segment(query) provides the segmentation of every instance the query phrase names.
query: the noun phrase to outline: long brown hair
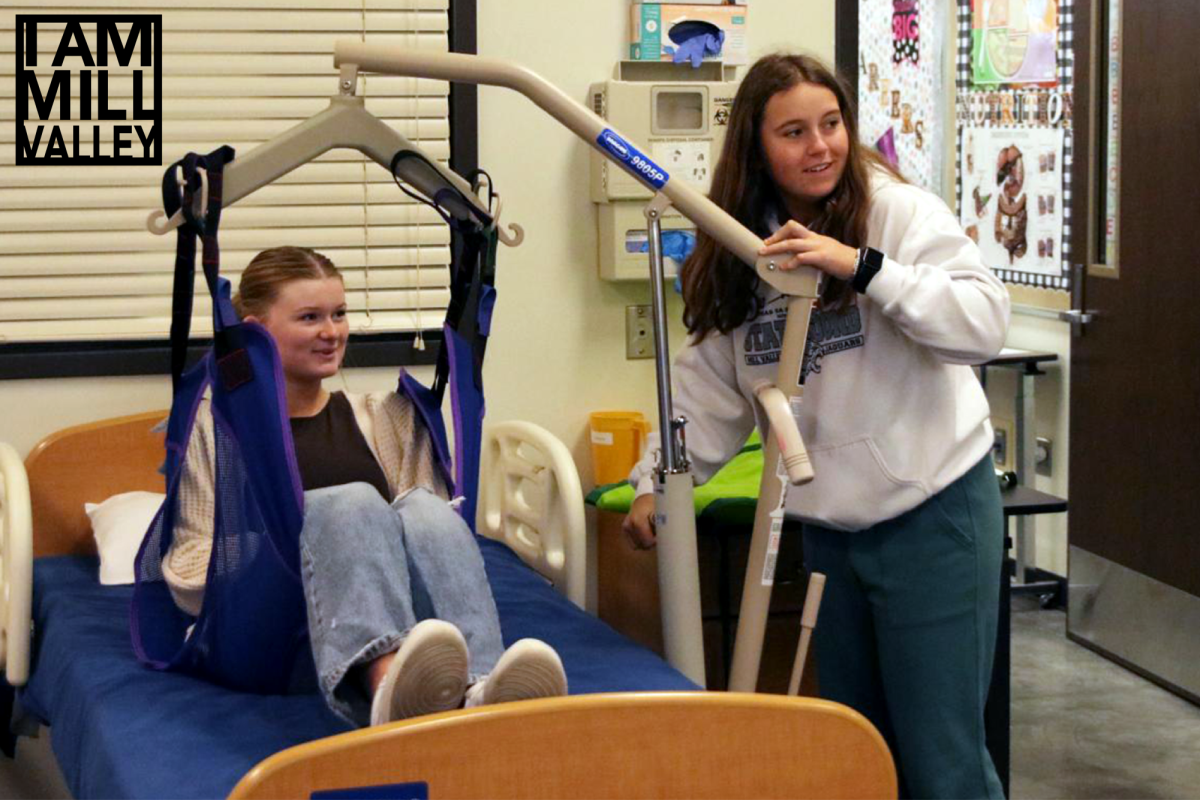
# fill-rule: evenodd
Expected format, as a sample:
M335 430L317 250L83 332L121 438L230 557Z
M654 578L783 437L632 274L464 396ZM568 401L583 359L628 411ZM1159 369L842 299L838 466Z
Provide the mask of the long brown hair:
M256 255L242 273L237 292L232 301L240 318L252 315L261 318L265 316L278 297L282 286L297 280L332 278L342 279L340 272L328 257L309 248L290 246L282 246L265 250Z
M767 224L772 214L784 222L787 215L761 144L760 130L767 103L775 95L804 82L828 88L836 96L849 142L846 166L837 187L824 201L820 216L809 227L855 248L865 244L871 167L881 165L899 179L903 179L882 157L859 143L856 113L847 84L817 58L798 54L773 54L762 57L751 66L736 93L720 158L716 167L709 196L711 200L763 239L769 235ZM696 247L682 268L684 322L689 332L702 338L714 330L726 334L759 313L758 276L734 255L702 230L698 232ZM844 307L851 299L849 283L826 277L822 305Z

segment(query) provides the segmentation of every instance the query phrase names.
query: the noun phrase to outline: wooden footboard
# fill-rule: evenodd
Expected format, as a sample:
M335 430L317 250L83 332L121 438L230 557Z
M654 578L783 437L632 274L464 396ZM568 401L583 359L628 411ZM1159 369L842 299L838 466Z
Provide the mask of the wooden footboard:
M235 787L230 800L310 797L314 792L347 793L352 789L424 783L430 798L871 798L897 797L897 782L891 756L881 736L862 716L844 706L816 699L750 694L698 692L592 695L521 702L439 714L328 738L280 752L259 764Z

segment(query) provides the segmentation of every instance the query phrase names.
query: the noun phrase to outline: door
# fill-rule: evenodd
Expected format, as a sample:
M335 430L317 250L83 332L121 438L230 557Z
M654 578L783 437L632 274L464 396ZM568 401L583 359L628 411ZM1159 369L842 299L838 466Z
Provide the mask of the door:
M1088 264L1083 286L1085 305L1095 316L1071 341L1070 404L1069 637L1200 703L1200 410L1200 107L1195 86L1200 72L1200 3L1193 0L1125 0L1118 5L1119 25L1107 31L1112 0L1076 0L1076 71L1073 259ZM1106 102L1115 88L1119 95L1118 202L1115 260L1104 249ZM1109 50L1114 36L1119 38L1119 85L1108 86Z

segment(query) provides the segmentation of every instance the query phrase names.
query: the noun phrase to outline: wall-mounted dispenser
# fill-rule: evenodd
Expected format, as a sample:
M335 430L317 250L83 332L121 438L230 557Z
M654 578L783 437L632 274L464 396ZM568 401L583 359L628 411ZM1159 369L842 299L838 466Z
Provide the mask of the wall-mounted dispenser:
M686 180L701 192L708 193L714 167L722 146L736 88L732 68L717 62L703 62L700 67L662 62L622 61L617 64L613 79L591 85L588 96L592 110L633 142L645 148L651 160L668 174L671 180ZM599 275L606 280L648 279L645 208L652 191L593 149L591 153L590 175L591 199L598 204ZM672 209L662 216L662 230L694 230L693 224ZM678 265L667 259L667 277L674 278Z

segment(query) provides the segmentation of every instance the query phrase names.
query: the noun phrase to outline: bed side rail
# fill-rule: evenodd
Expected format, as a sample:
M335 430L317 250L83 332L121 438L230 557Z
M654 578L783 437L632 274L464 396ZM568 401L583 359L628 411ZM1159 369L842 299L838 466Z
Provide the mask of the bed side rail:
M30 647L32 578L32 522L29 484L25 467L16 450L9 444L0 441L0 664L4 666L6 679L12 686L23 686L28 679Z
M508 421L489 426L484 434L479 500L476 519L479 534L505 542L529 565L551 581L559 591L581 608L587 607L589 561L581 484L574 462L566 446L551 433L530 422Z

